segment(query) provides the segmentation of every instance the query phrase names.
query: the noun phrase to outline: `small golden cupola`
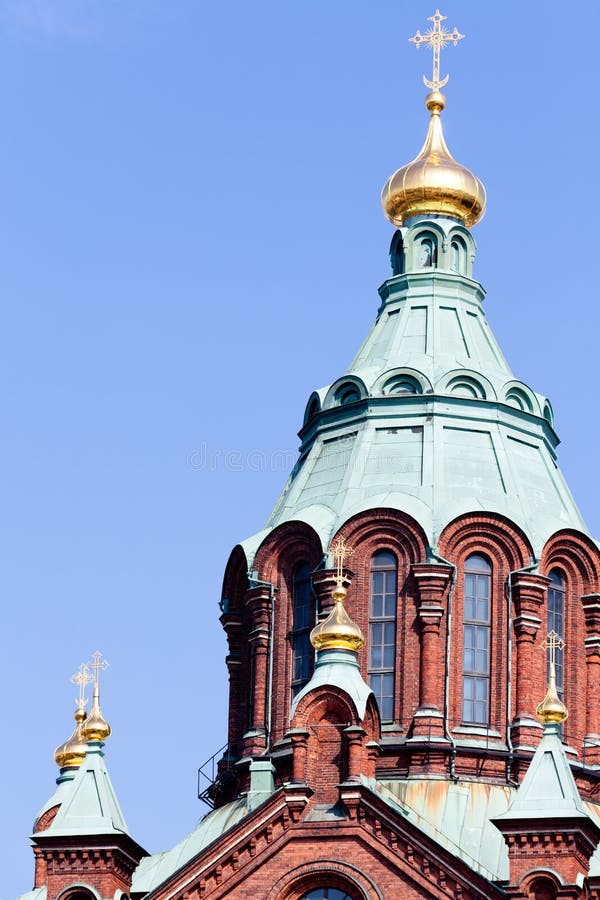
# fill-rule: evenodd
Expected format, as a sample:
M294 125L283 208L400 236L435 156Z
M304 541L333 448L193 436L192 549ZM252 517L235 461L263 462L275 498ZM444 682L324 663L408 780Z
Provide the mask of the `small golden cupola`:
M542 648L549 653L549 676L547 690L544 698L536 709L536 715L544 725L559 724L565 721L568 716L568 709L558 695L556 684L556 667L555 662L556 652L564 649L565 643L556 632L552 631L542 644Z
M97 650L93 655L92 661L88 667L93 670L93 678L94 684L92 705L90 713L85 722L82 728L82 733L83 737L86 742L103 742L111 735L111 730L110 726L103 716L100 707L99 674L101 670L105 670L108 666L108 662L102 659L102 654Z
M336 561L336 586L333 591L332 596L335 605L325 620L314 627L311 632L310 639L313 646L318 652L333 649L339 649L357 652L364 646L365 639L361 629L350 618L345 610L344 603L347 593L343 585L343 569L345 560L353 553L353 549L346 545L343 538L339 538L329 549Z
M76 674L72 676L71 682L79 685L79 695L77 703L77 708L74 714L76 725L74 731L68 739L55 750L54 757L56 764L62 769L79 767L83 763L86 753L86 744L82 732L83 724L88 716L85 707L86 702L85 693L85 688L92 680L86 665L82 664Z
M486 204L486 195L483 183L467 168L458 163L452 156L445 142L441 122L441 114L446 102L441 90L448 81L448 75L440 81L440 51L451 41L455 46L464 36L455 29L449 32L440 23L447 18L438 11L429 19L434 24L425 35L418 32L410 40L418 47L425 45L431 47L433 54L433 76L431 81L424 77L424 83L431 90L426 99L426 106L430 113L429 129L422 149L414 160L396 171L388 180L382 191L382 204L386 216L395 226L400 227L408 220L417 216L447 216L458 220L467 227L474 225L483 217Z

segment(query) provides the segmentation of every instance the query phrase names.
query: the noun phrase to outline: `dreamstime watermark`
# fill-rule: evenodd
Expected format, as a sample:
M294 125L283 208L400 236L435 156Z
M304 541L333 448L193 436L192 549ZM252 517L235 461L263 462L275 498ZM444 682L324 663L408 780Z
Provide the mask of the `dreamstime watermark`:
M389 475L405 476L405 483L420 484L422 479L422 454L418 448L411 448L412 452L406 450L379 452L372 452L367 448L355 448L351 439L339 439L328 445L324 444L319 454L310 465L312 473L326 484L343 477L343 472L351 468L363 477L374 477L379 482L384 475L389 482ZM297 450L252 448L248 450L236 448L211 448L207 443L203 442L187 454L188 466L193 470L213 473L218 471L263 473L282 472L298 472L303 462Z
M211 448L203 441L199 446L188 453L187 460L189 467L195 471L202 471L215 472L220 470L230 472L269 472L290 471L298 459L298 451L290 449L279 449L267 450L259 448L244 450L237 448Z

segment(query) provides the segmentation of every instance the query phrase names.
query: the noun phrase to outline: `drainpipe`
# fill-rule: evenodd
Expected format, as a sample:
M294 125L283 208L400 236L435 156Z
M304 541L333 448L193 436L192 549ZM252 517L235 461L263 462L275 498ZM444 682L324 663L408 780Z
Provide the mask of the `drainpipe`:
M257 577L258 573L254 570L247 573L249 583L249 587L269 587L269 592L271 609L269 643L268 681L267 700L267 718L266 725L267 735L266 748L263 755L266 756L270 753L272 717L272 701L273 679L274 651L275 594L276 588L272 582L261 580Z
M509 572L506 584L507 608L507 699L506 736L508 752L506 775L506 780L508 784L513 784L510 773L514 756L514 749L511 737L511 716L512 712L511 705L512 671L512 576L518 574L532 571L538 567L540 561L535 559L527 566Z
M449 729L449 705L450 671L451 633L453 589L456 580L457 568L455 564L436 553L430 546L427 552L428 561L432 558L452 568L452 573L448 596L447 629L445 660L444 714L443 719L444 734L451 746L450 769L450 779L455 782L459 780L455 773L456 751L456 743Z

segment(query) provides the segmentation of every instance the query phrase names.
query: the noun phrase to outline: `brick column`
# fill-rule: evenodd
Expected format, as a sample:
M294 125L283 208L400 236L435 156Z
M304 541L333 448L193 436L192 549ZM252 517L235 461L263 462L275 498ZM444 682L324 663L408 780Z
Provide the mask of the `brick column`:
M444 564L414 564L411 569L419 590L419 605L417 613L420 630L419 699L419 706L414 716L411 732L411 740L421 740L426 737L443 737L444 733L443 717L445 680L445 645L441 623L446 610L448 590L452 575L452 568Z
M239 751L238 743L244 730L244 725L242 717L242 710L243 704L241 678L241 613L230 611L226 604L220 620L227 637L229 652L226 658L229 679L228 743L235 753ZM248 697L244 699L248 702Z
M353 725L343 729L347 740L347 748L348 756L347 773L345 781L349 782L360 781L360 777L363 772L362 757L363 755L362 750L363 740L366 735L365 730L359 725Z
M307 748L309 736L309 732L301 728L293 728L288 731L286 735L292 742L293 753L292 774L292 783L305 785L306 781Z
M525 572L516 572L511 575L512 610L515 641L514 665L513 672L515 705L511 731L511 738L515 748L536 746L540 741L543 729L541 725L535 717L535 709L545 695L546 687L546 657L540 646L538 633L543 620L549 579L543 576Z
M581 597L585 618L586 636L584 640L586 653L586 733L584 739L584 747L583 758L587 765L600 765L600 594L592 593Z
M262 585L249 589L246 593L246 605L249 611L250 629L248 636L252 676L252 694L250 701L251 729L243 736L243 756L254 756L262 754L266 747L268 689L269 649L271 602L269 586Z

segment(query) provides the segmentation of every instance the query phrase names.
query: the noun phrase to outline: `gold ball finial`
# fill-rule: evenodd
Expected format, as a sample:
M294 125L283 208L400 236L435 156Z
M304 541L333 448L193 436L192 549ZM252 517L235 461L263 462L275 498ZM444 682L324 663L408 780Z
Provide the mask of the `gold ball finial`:
M425 103L427 109L431 112L435 111L439 113L445 108L446 102L446 98L441 92L436 90L427 95Z
M549 651L549 660L550 670L547 689L544 699L536 708L536 714L543 724L560 724L568 718L568 709L559 696L556 687L556 677L555 656L557 649L560 653L564 649L565 643L556 632L552 631L546 640L542 642L542 649Z

